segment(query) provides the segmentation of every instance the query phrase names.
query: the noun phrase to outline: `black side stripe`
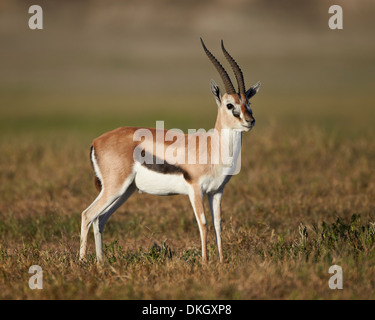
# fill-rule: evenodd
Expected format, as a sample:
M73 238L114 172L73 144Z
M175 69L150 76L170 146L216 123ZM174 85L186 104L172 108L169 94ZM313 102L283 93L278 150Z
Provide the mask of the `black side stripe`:
M158 161L159 162L164 162L160 164L158 162L157 164L157 157L153 155L152 156L152 163L147 163L143 161L141 165L152 171L164 174L182 174L185 180L187 181L191 181L191 177L189 173L177 165L173 165L165 161ZM144 150L141 153L142 157L145 157L146 154ZM147 156L150 156L149 152Z

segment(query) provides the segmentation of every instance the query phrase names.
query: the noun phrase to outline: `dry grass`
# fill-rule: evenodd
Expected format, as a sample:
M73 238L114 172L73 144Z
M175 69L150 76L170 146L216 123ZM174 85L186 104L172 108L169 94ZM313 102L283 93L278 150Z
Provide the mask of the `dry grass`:
M61 138L52 134L42 139L33 136L1 139L1 177L0 268L1 298L84 299L106 298L145 299L230 299L275 298L279 299L300 298L374 298L375 260L374 198L375 194L374 164L375 146L372 139L366 135L350 140L338 137L316 126L296 125L292 128L300 133L297 137L280 124L270 124L250 134L244 141L242 169L240 175L234 176L226 190L223 205L223 236L226 264L218 265L212 226L209 238L209 262L207 266L201 264L199 234L188 200L184 197L158 197L136 194L114 215L106 226L105 237L107 263L102 267L96 267L92 237L90 237L90 254L87 263L78 262L80 213L95 197L87 151L86 134ZM333 291L328 288L328 268L334 264L342 265L344 272L344 291ZM44 269L44 290L37 291L28 289L28 268L36 263ZM300 234L300 224L307 227L307 236Z

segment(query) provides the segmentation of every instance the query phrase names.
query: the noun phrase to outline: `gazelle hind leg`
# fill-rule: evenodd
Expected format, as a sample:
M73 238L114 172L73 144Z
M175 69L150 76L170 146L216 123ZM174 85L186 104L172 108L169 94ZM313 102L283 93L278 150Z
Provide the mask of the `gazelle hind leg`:
M103 233L104 227L106 223L112 214L132 195L136 189L135 183L132 183L121 197L120 197L109 207L100 215L93 221L93 227L95 243L97 260L99 263L103 261Z
M126 179L124 184L120 187L115 188L111 187L106 188L104 184L101 192L97 199L82 213L81 234L80 259L84 259L86 254L87 244L87 239L88 231L92 223L100 216L106 213L112 206L116 207L111 214L117 209L116 204L119 199L125 194L130 185L132 185L134 180L134 175L131 175Z
M97 216L98 216L114 203L120 196L109 196L106 192L102 192L94 202L82 213L81 228L80 254L80 258L81 260L85 258L87 246L87 240L88 232L92 222L94 221Z
M103 190L102 190L95 200L91 203L89 207L84 210L81 215L81 227L80 246L80 259L82 260L84 259L86 255L87 243L87 235L89 227L89 226L86 220L86 216L88 211L99 201L100 201L103 195Z

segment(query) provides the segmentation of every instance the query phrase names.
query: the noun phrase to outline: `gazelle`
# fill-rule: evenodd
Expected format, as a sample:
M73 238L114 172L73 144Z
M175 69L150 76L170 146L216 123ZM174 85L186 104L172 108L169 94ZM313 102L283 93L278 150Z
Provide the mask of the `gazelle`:
M106 133L95 139L92 144L90 155L95 175L95 184L100 193L93 203L82 213L80 255L83 260L86 254L88 229L93 225L97 259L100 263L103 259L102 236L104 226L111 215L137 190L151 194L159 195L182 194L188 195L197 221L200 233L202 250L202 261L207 262L207 229L203 203L204 195L208 196L215 231L219 260L223 263L223 252L221 238L221 204L224 188L231 176L225 168L219 151L223 137L219 134L225 130L230 133L229 147L233 152L234 144L241 145L242 132L250 131L256 123L249 105L249 99L257 93L260 87L260 82L246 90L242 72L238 65L225 49L222 40L221 45L224 55L233 69L238 85L237 93L225 69L206 47L201 38L202 45L206 54L217 70L224 84L226 92L222 96L218 86L212 79L210 85L218 107L215 131L219 133L209 145L209 133L185 134L182 142L174 143L175 151L185 155L197 152L191 150L188 141L199 139L206 140L207 163L189 163L184 156L182 161L174 163L164 150L173 143L165 137L168 133L164 130L149 128L122 127ZM136 150L142 145L141 157L149 156L153 160L151 164L140 160L136 156ZM145 130L152 135L143 135L143 139L134 139L138 130ZM211 159L213 153L219 154L219 161L214 163ZM157 135L164 137L161 141L156 140ZM158 146L162 147L163 152L157 152Z

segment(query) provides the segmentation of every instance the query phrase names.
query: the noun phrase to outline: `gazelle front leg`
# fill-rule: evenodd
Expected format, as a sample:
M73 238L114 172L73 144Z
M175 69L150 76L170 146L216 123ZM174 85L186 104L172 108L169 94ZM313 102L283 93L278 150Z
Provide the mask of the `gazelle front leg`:
M194 211L195 216L197 221L200 233L202 250L202 260L203 262L207 262L207 227L206 220L204 212L203 197L201 190L197 187L198 188L193 188L189 193L189 198Z
M214 224L216 240L217 244L219 259L220 263L224 262L223 261L223 254L221 236L221 203L223 192L224 191L219 191L219 192L212 194L208 194L208 198L211 211L212 215L212 219Z

